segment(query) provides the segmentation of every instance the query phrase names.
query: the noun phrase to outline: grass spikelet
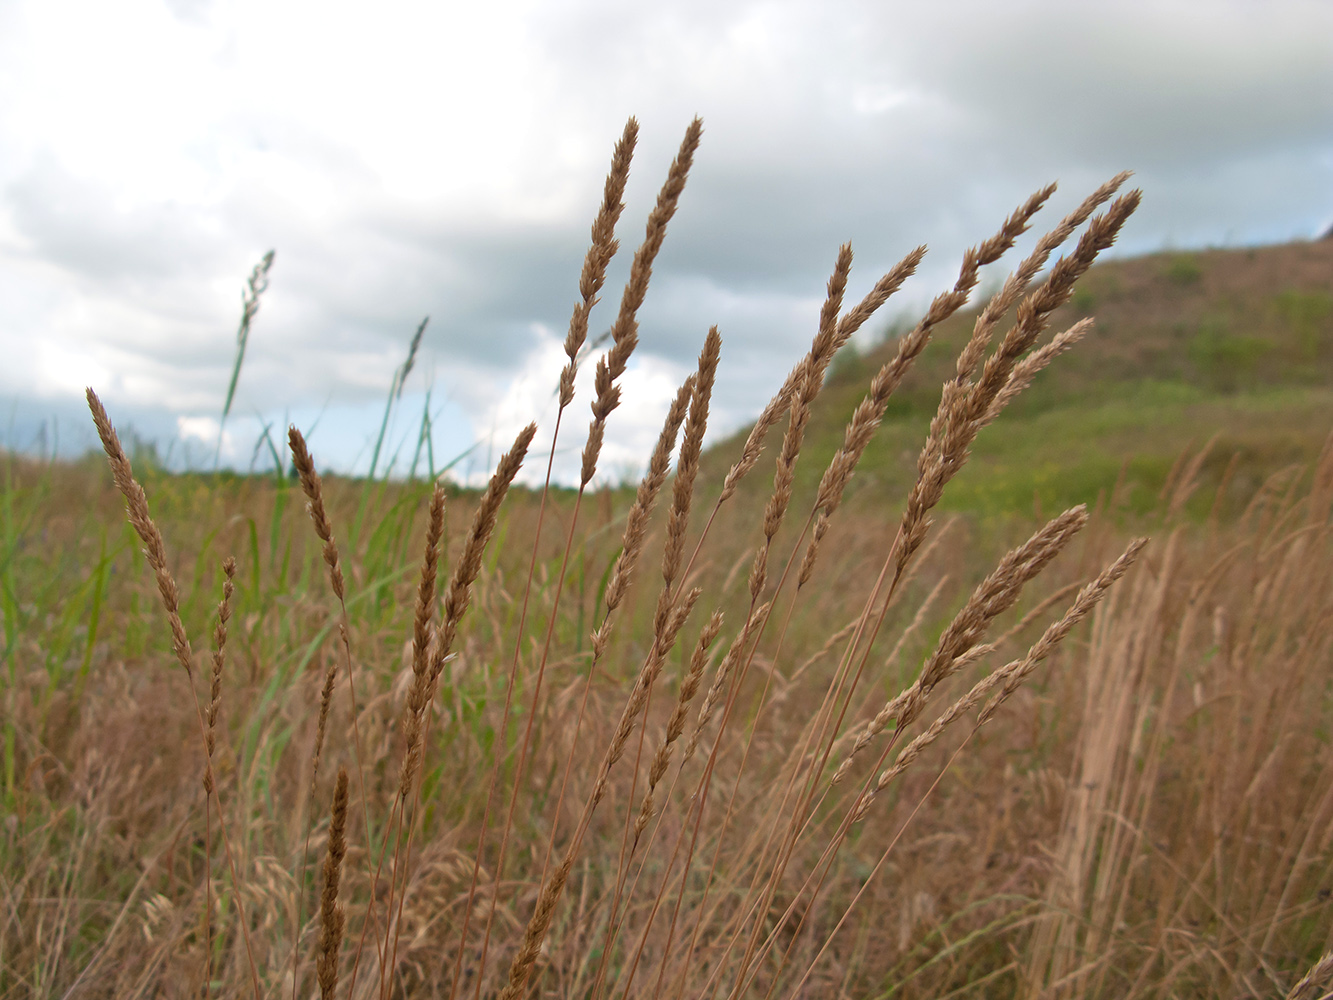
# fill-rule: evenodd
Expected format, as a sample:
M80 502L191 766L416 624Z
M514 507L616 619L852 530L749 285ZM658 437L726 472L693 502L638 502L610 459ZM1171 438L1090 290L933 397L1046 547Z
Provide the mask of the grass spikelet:
M947 484L966 461L970 447L981 427L990 419L993 404L1021 358L1029 350L1046 327L1051 313L1070 298L1074 282L1091 266L1098 253L1112 245L1121 227L1140 203L1140 192L1134 191L1116 200L1104 215L1094 218L1072 254L1056 263L1046 281L1019 304L1017 321L985 364L975 384L961 381L946 382L940 404L918 462L918 478L909 496L894 547L895 577L900 575L924 539L930 525L929 512L937 504Z
M1120 172L1087 197L1078 207L1038 241L1033 250L1006 280L999 292L992 296L976 320L971 338L958 357L955 367L959 381L969 379L988 347L995 328L1006 313L1018 301L1049 258L1050 254L1061 245L1088 219L1091 214L1114 194L1131 174L1127 172Z
M130 463L101 402L92 389L87 388L86 397L116 485L125 499L127 518L144 545L144 554L153 572L162 604L167 616L172 638L173 652L190 681L192 690L194 677L191 647L179 614L179 598L175 581L168 568L165 547L161 534L151 516L144 490L134 478Z
M595 474L604 438L606 419L619 404L620 392L615 382L623 373L638 340L637 313L645 298L655 259L665 238L667 225L675 212L702 134L702 121L696 117L690 124L648 220L644 240L636 252L622 297L619 313L611 329L612 345L606 355L598 361L595 376L595 397L592 404L593 418L582 458L581 487L586 487Z
M323 867L324 885L321 896L319 923L320 927L317 962L317 977L322 1000L333 1000L337 985L339 968L339 955L345 924L345 910L338 900L341 875L347 848L346 829L348 797L348 776L345 768L340 768L337 777L331 817L326 859Z
M1148 539L1140 538L1132 542L1125 552L1082 590L1064 616L1048 628L1023 658L1013 661L977 682L970 691L947 709L929 728L916 738L901 752L894 765L880 774L871 790L863 795L855 810L854 820L863 819L874 797L903 772L960 717L998 689L979 715L974 731L987 723L1024 680L1097 605L1116 581L1133 565Z
M976 422L987 414L995 397L1007 382L1020 357L1030 349L1047 326L1051 313L1069 300L1075 283L1092 265L1100 253L1113 245L1123 225L1141 202L1141 191L1135 190L1116 199L1103 215L1094 217L1072 253L1055 263L1045 282L1019 304L1016 322L1006 334L993 355L987 361L970 393L965 411L966 420Z
M649 770L648 783L633 834L636 842L650 821L654 808L654 796L655 790L668 769L674 746L684 732L690 704L697 693L708 658L708 652L723 624L723 614L716 610L702 630L691 658L688 670L680 685L676 705Z
M670 460L680 428L688 411L697 376L692 374L680 388L669 410L650 460L648 469L638 486L635 499L627 516L620 553L615 562L605 596L605 620L593 637L595 654L604 650L609 635L607 630L612 612L618 608L629 586L646 538L649 521L659 493L670 471Z
M440 542L442 537L445 496L443 485L437 483L433 490L428 516L427 529L414 617L412 652L413 680L404 710L403 723L404 756L401 769L399 794L404 797L409 794L419 761L421 725L427 699L429 657L432 633L431 626L435 603L435 591Z
M442 623L437 634L429 670L430 688L428 694L432 697L446 658L451 651L461 622L470 604L472 588L481 569L482 558L495 528L500 507L509 488L521 467L536 431L536 424L528 424L517 436L510 450L502 456L482 498L465 541L463 553L454 571L445 599Z
M798 573L798 586L804 586L812 574L820 546L855 469L882 420L890 398L927 344L936 328L966 304L977 283L980 267L996 262L1029 227L1031 220L1054 192L1056 186L1050 185L1035 193L1009 217L993 236L965 253L960 272L952 289L936 297L916 327L899 340L897 353L876 372L867 393L847 425L842 446L831 461L821 480L815 503L818 516ZM925 250L919 248L898 266L905 271L898 283L914 270Z
M1286 996L1286 1000L1326 1000L1330 994L1326 989L1333 980L1333 952L1328 952L1297 982Z
M783 521L791 496L797 461L810 415L810 408L823 385L823 375L834 354L838 325L837 318L840 311L852 260L851 247L845 244L840 249L833 273L828 282L826 299L821 311L818 331L809 354L798 370L791 399L788 428L776 466L773 489L764 513L763 528L764 540L756 553L749 580L751 606L757 604L767 579L767 563L772 543Z
M978 587L942 634L933 653L926 661L918 677L908 689L887 703L870 723L835 777L839 778L850 760L893 720L898 720L894 733L899 733L919 716L934 688L953 673L955 662L979 642L995 618L1014 605L1025 585L1038 574L1068 543L1087 522L1087 509L1079 505L1050 521L1023 545L1007 554L997 567Z
M707 426L710 402L720 356L721 338L715 325L709 331L700 354L673 487L673 501L667 528L667 539L663 557L663 577L669 588L679 574L695 481L698 471L703 439Z
M221 704L222 686L228 623L231 613L230 603L234 591L235 559L229 556L223 562L224 581L222 598L219 604L214 634L214 650L211 674L210 703L207 711L206 762L203 780L205 792L205 905L204 909L205 995L211 995L212 965L212 936L211 931L212 905L212 804L215 787L215 774L212 764L216 751L217 728Z
M1040 639L1015 667L996 672L1002 674L1003 686L979 716L978 727L989 721L1002 703L1009 698L1026 677L1045 659L1079 622L1086 618L1104 597L1111 586L1125 574L1134 563L1148 542L1148 538L1137 538L1131 542L1124 552L1095 579L1081 590L1069 610L1059 621L1050 626Z
M615 146L611 167L604 185L603 200L591 228L591 244L586 255L579 281L581 300L574 308L564 346L568 361L560 376L559 387L560 409L566 408L573 399L578 356L587 336L590 315L605 281L606 270L619 247L613 233L623 209L623 196L638 135L638 121L631 116Z
M214 756L216 743L217 726L221 704L221 684L225 661L225 650L227 638L227 628L231 613L231 599L233 594L236 565L234 557L228 556L223 562L224 581L222 598L219 604L214 634L214 649L212 661L210 700L206 718L207 724L206 750L210 762ZM213 769L209 768L205 772L204 784L206 792L211 794L214 789Z
M334 595L341 602L345 602L345 584L336 542L324 504L322 483L303 436L294 425L289 427L288 435L295 469L307 501L307 509L317 535L323 543L323 555Z
M339 604L338 633L347 681L354 756L365 835L370 834L369 802L365 785L359 719L360 714L350 640L345 581L338 548L325 505L322 482L303 435L294 425L289 425L288 437L293 463L307 501L306 507L316 534L323 544L322 552L331 588ZM310 793L313 802L317 784L320 763L327 731L327 723L336 681L337 660L330 658L321 695L312 765ZM313 815L308 822L302 859L301 878L304 883L309 862L309 843ZM299 928L305 900L303 894L298 907L298 918L293 945L293 964L299 950ZM373 906L366 920L374 916ZM297 977L293 974L294 992Z

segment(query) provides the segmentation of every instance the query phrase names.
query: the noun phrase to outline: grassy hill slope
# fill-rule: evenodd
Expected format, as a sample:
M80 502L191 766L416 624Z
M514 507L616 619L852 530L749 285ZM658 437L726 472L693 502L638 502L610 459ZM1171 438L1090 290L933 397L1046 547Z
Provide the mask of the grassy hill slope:
M1071 303L1054 315L1053 333L1088 315L1096 320L1092 334L1049 368L977 442L974 459L947 491L944 506L979 513L1097 501L1121 483L1120 498L1135 509L1150 507L1181 451L1213 441L1202 472L1205 486L1228 481L1227 497L1242 503L1263 479L1289 464L1312 460L1333 428L1333 239L1268 247L1167 253L1099 264L1083 279ZM896 395L851 489L862 503L903 497L915 474L915 458L958 349L971 331L975 311L944 324ZM802 461L802 483L809 489L842 439L843 429L873 373L895 350L892 331L883 343L863 355L850 346L836 359L813 419ZM744 438L743 433L713 449L719 465L730 460Z

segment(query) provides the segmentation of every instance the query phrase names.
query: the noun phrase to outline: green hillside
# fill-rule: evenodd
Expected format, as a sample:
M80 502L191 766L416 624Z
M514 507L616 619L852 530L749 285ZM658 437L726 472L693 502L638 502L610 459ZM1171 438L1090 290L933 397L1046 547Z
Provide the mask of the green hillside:
M1333 427L1333 239L1269 247L1167 253L1099 264L1082 280L1071 303L1055 314L1052 333L1088 316L1095 318L1094 332L1050 367L977 442L973 459L946 493L944 507L979 513L1096 501L1103 495L1140 510L1151 506L1181 452L1213 442L1200 475L1205 488L1228 480L1227 503L1243 504L1261 481L1282 468L1315 458ZM976 316L974 311L944 324L896 395L850 491L863 503L898 502L915 476L915 459L946 378ZM862 355L849 345L835 361L802 452L802 481L808 489L841 442L844 426L873 373L895 351L891 332L878 347ZM743 433L713 449L719 465L732 459Z

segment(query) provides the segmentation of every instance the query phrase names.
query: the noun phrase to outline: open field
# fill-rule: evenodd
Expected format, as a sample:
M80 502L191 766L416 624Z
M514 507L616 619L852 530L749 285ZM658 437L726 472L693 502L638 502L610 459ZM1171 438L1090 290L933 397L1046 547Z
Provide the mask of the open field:
M424 484L320 479L296 428L290 439L295 477L175 476L129 462L94 394L89 397L109 459L52 466L6 457L0 544L5 825L0 834L0 996L879 997L1315 997L1319 983L1296 984L1333 946L1333 690L1333 530L1333 391L1318 365L1333 345L1318 303L1275 313L1273 347L1254 348L1232 327L1113 346L1077 325L1078 313L1128 298L1132 273L1204 296L1223 265L1123 262L1117 285L1088 270L1138 204L1109 183L1022 263L981 314L962 312L987 263L1004 255L1044 202L1040 192L962 262L957 284L879 353L842 360L838 352L915 264L910 257L862 304L843 303L851 251L839 253L811 350L749 434L700 454L720 342L710 333L638 489L595 487L596 443L638 332L633 318L699 136L690 130L650 218L599 375L582 490L510 488L532 435L520 435L485 493ZM626 128L598 218L567 346L573 365L609 253Z

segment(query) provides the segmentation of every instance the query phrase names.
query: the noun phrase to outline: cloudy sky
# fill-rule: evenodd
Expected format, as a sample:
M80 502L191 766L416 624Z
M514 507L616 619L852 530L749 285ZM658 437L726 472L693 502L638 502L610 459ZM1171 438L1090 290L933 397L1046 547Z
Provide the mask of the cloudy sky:
M114 417L180 463L211 467L232 360L243 279L268 249L277 251L222 446L223 463L250 468L262 425L312 427L311 448L326 467L365 471L392 377L422 316L431 320L397 412L387 453L406 471L429 396L436 468L468 451L455 470L475 476L525 421L550 426L564 330L612 145L630 114L643 125L620 234L625 248L593 327L609 324L628 257L685 126L698 113L706 135L642 314L642 345L626 380L627 402L613 419L605 468L615 476L638 466L671 395L713 322L725 337L716 429L733 429L754 415L812 335L824 281L841 241L855 246L854 296L918 242L932 248L922 269L869 335L906 316L952 280L962 248L986 236L1033 188L1058 179L1052 218L1116 170L1132 168L1147 197L1117 253L1309 239L1333 223L1333 2L1280 2L779 2L574 0L350 4L285 0L0 0L0 445L80 451L92 442L81 391L94 385ZM569 436L560 467L574 469L579 435ZM587 390L574 402L574 428L586 425Z

